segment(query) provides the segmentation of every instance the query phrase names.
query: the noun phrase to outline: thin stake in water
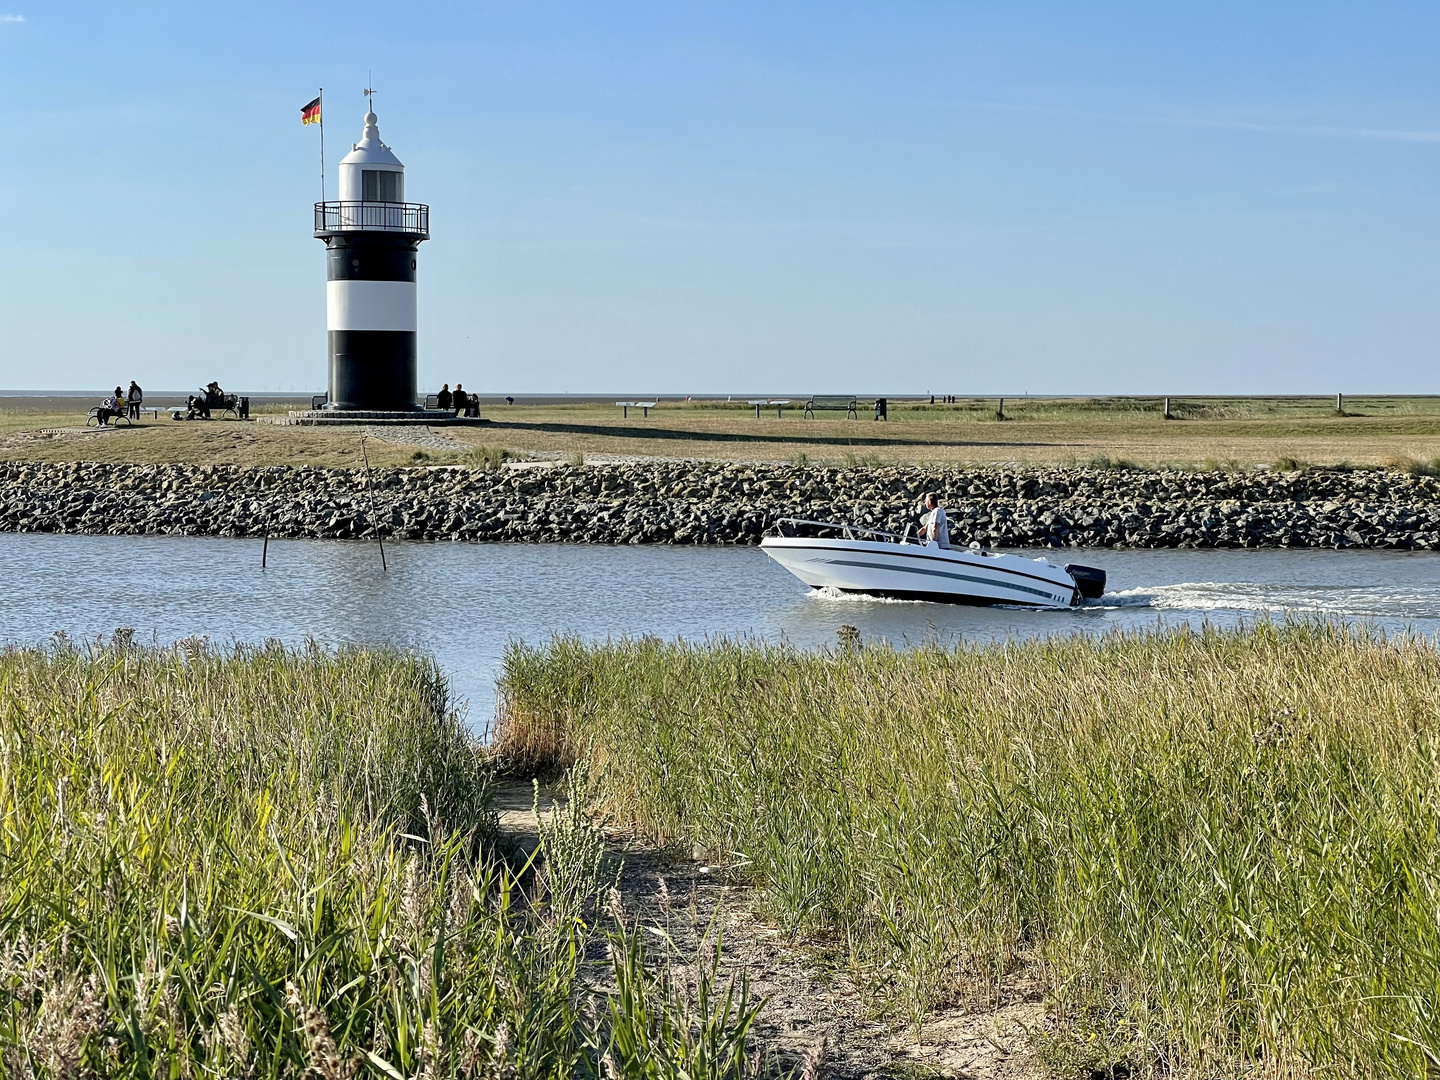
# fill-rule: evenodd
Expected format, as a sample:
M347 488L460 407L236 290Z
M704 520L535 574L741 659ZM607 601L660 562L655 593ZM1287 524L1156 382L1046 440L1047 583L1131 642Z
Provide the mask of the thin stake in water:
M380 520L375 512L371 479L371 472L366 445L367 436L362 436L360 441L365 468L367 497L370 511L370 515L375 524L375 529L382 562L382 572L388 572L383 544L383 538Z

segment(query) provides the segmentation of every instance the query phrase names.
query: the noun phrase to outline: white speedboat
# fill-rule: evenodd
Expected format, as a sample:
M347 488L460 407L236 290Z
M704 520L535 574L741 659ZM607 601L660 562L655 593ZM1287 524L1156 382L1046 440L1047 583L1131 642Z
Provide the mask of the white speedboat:
M776 524L781 534L762 538L760 549L810 587L893 598L980 605L1071 606L1104 593L1105 571L1076 565L1056 566L1045 559L990 552L973 543L969 548L941 548L935 543L868 528L785 517ZM809 531L818 535L784 535Z

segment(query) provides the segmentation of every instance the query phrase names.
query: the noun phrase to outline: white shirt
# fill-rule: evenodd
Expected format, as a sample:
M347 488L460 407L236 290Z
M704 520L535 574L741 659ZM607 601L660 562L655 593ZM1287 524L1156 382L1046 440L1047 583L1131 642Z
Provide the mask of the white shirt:
M950 544L946 514L943 506L937 506L934 510L927 512L922 518L922 528L928 531L933 524L934 532L933 537L941 548L949 548Z

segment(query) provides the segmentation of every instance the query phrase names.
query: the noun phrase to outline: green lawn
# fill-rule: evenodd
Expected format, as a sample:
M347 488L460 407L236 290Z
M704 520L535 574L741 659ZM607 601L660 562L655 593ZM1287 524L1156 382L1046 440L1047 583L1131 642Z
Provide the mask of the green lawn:
M941 463L1075 465L1102 458L1151 465L1250 467L1284 458L1317 464L1380 465L1440 458L1440 398L1346 398L1344 416L1335 415L1334 399L1173 399L1171 420L1164 419L1159 398L1100 398L1090 399L1006 400L1004 422L995 419L996 399L966 399L952 406L893 401L888 422L876 423L864 409L855 421L830 411L807 421L794 406L781 417L737 402L663 402L646 418L633 411L627 419L613 405L484 405L485 426L443 430L458 446L449 452L405 443L404 431L394 432L392 442L369 440L372 463L459 462L507 453L567 460L666 457L729 461L808 461L820 463ZM279 428L264 423L146 421L136 429L89 433L73 430L84 416L11 409L0 409L0 458L351 466L360 462L360 429Z

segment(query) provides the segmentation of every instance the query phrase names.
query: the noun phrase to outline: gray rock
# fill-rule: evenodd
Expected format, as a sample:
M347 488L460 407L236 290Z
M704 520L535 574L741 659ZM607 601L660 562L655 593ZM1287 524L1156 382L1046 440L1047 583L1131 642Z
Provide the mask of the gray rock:
M387 535L406 538L604 543L753 544L781 516L851 521L899 532L916 522L922 492L936 490L948 506L955 542L1048 547L1129 545L1142 547L1327 546L1435 549L1440 546L1440 480L1385 471L1314 470L1289 474L1031 468L940 469L905 466L858 468L652 463L490 472L437 468L376 470L368 493L362 472L311 468L156 465L4 463L0 465L0 530L344 538L374 535L377 522Z

